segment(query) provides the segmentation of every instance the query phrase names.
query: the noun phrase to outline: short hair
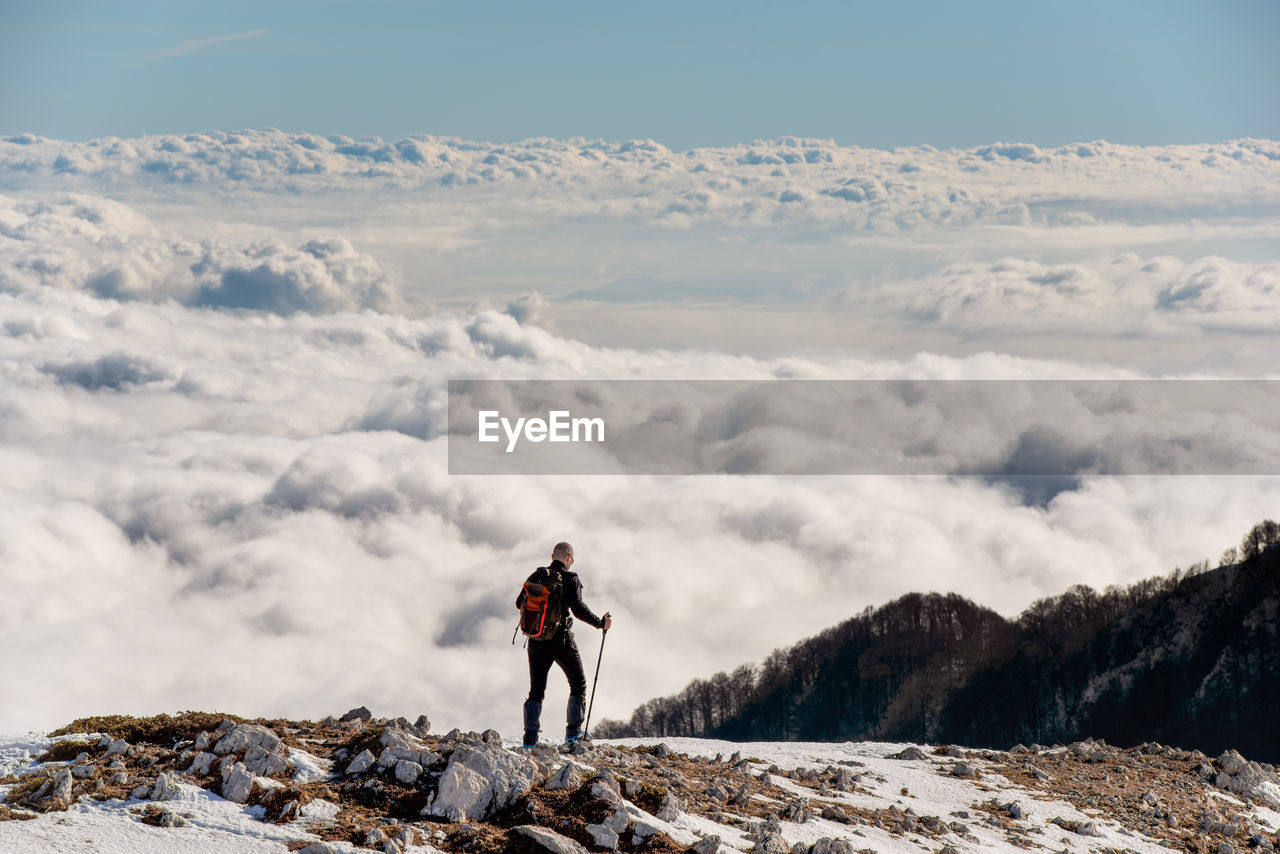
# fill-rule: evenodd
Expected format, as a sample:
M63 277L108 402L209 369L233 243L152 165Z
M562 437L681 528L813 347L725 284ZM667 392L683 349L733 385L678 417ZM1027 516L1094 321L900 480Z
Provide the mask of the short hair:
M553 548L552 555L553 559L562 559L573 554L573 547L567 542L558 542Z

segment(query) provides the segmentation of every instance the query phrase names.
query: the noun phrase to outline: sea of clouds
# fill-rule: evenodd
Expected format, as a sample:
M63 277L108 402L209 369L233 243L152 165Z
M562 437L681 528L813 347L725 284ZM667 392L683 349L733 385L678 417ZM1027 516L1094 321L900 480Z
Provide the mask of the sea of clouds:
M636 703L784 645L909 590L954 590L1007 614L1074 584L1121 584L1216 555L1280 504L1280 477L1086 478L1038 490L976 479L929 477L461 477L447 473L447 379L884 379L1275 378L1280 307L1280 143L1262 140L1173 147L994 145L967 151L859 149L800 139L674 153L657 144L540 140L504 145L419 136L394 142L257 131L70 142L23 136L0 139L0 675L0 730L55 726L76 715L201 709L316 717L364 703L383 715L428 713L439 727L515 729L527 679L522 651L511 644L517 586L560 538L574 542L590 606L614 614L595 715L625 717ZM598 634L581 628L584 657L594 657Z

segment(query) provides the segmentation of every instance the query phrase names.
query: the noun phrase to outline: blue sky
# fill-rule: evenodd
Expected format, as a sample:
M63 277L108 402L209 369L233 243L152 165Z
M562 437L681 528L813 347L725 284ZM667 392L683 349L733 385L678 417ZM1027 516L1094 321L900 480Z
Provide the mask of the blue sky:
M1050 145L1093 139L1153 145L1280 135L1280 5L1269 0L1084 2L764 3L760 2L532 3L332 2L8 2L0 8L0 133L28 132L69 139L253 127L391 137L424 132L489 140L582 136L612 140L651 137L677 149L791 135L835 138L840 144L885 147L923 143L960 148L1003 139Z

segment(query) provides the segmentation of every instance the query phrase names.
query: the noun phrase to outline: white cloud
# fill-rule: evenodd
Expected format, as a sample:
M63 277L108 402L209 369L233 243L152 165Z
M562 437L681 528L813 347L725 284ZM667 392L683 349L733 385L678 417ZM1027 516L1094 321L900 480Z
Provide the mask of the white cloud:
M994 355L957 360L923 354L909 362L764 360L722 354L590 347L496 312L411 318L379 313L279 316L212 312L173 303L125 303L43 286L0 298L0 586L0 664L8 683L40 686L0 698L0 727L49 726L78 714L196 708L315 717L365 702L383 714L428 712L440 726L513 728L526 677L521 650L510 647L512 591L557 539L575 542L590 604L616 614L597 711L612 717L712 669L733 666L908 590L946 587L1008 612L1073 583L1119 583L1215 554L1274 505L1279 487L1272 478L1093 481L1038 508L999 487L926 478L504 478L448 476L442 434L445 380L452 376L562 377L1031 376L1089 373L1087 368Z
M18 135L0 146L0 428L0 674L35 690L0 695L0 729L55 725L75 715L203 708L316 717L366 702L380 714L429 714L438 726L514 728L526 684L522 651L510 645L513 588L559 538L575 542L591 605L615 613L596 714L622 717L638 702L756 657L905 591L950 588L1008 613L1074 583L1117 584L1216 554L1275 506L1280 486L1266 478L1088 480L1066 492L930 478L518 478L449 476L444 435L447 378L1118 378L1272 372L1280 144L1265 140L1148 148L1093 143L1049 149L1005 143L968 151L874 151L797 138L675 153L655 143L534 140L506 145L425 136L390 142L262 130L69 142ZM616 281L613 304L562 297Z
M243 245L214 239L195 242L162 233L148 218L120 202L94 196L66 194L29 201L0 195L0 292L16 293L46 286L91 292L111 299L156 301L169 300L200 307L255 310L285 315L300 311L318 313L367 308L387 311L401 306L396 283L369 254L359 252L344 238L311 239L295 247L271 237Z

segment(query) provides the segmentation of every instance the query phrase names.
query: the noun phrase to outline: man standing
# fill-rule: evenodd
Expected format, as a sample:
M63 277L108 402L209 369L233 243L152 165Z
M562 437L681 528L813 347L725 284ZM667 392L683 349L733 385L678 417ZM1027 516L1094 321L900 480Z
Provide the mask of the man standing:
M573 548L568 542L560 542L553 547L551 564L545 569L552 574L559 574L562 618L559 626L545 639L528 639L528 658L530 678L530 691L523 708L524 726L523 744L526 748L537 745L540 716L551 663L558 664L568 680L570 692L567 710L566 741L572 742L579 738L586 710L586 679L580 655L571 630L572 622L569 612L596 628L608 631L612 622L610 613L598 618L582 601L582 586L577 574L569 570L574 560ZM525 595L523 590L517 602L518 609L524 607Z

